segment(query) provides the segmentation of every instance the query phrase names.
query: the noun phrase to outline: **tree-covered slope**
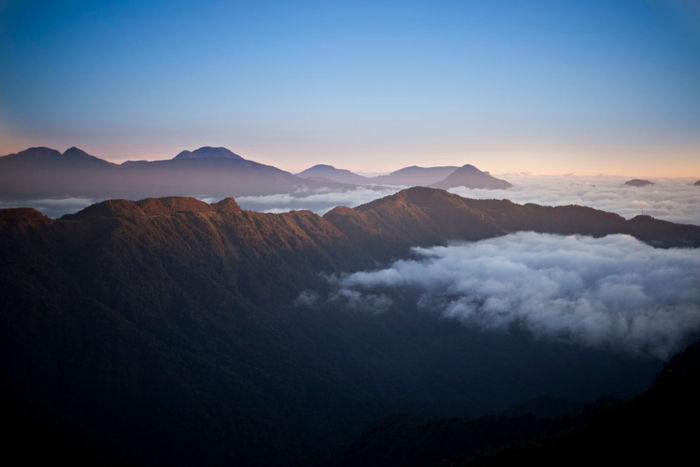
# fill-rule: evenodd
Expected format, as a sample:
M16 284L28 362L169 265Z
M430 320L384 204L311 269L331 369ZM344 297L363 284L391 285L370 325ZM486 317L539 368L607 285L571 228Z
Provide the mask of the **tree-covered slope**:
M54 221L31 209L0 210L0 372L4 389L67 439L110 459L141 465L309 465L324 462L374 420L397 411L412 411L423 416L457 415L472 416L500 410L522 399L548 393L581 398L596 396L601 389L630 395L645 385L657 362L534 340L526 335L479 331L414 310L408 296L399 313L374 314L327 303L313 309L293 305L305 288L327 284L322 274L371 268L407 254L411 246L441 244L455 239L474 240L504 234L520 226L559 233L624 233L632 221L582 207L544 208L501 202L477 202L432 189L413 189L353 210L340 208L320 218L307 210L274 215L242 211L231 198L212 205L188 198L107 201ZM670 225L663 241L697 243L697 228ZM604 227L590 226L598 219Z

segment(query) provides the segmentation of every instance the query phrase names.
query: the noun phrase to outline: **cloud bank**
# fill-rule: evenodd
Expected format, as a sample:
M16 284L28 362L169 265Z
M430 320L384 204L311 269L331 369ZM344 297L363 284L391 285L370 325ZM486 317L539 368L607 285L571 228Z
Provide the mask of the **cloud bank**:
M536 339L549 339L592 348L603 348L664 358L680 348L700 326L700 250L676 249L655 249L626 235L614 235L599 239L579 236L564 237L544 234L519 233L479 242L440 247L414 249L417 259L399 261L385 269L328 278L334 288L325 301L329 303L344 303L351 307L384 311L392 306L392 300L415 295L418 309L485 329L505 330L516 327L529 331ZM313 296L307 291L304 298Z
M66 214L73 214L83 209L88 206L104 200L84 197L66 197L64 198L52 198L24 200L0 199L0 209L19 207L31 207L39 211L48 217L53 218L58 218Z
M370 202L377 199L391 195L407 187L371 186L359 186L353 188L341 190L334 190L321 188L312 190L298 190L293 194L281 194L261 196L244 196L235 198L243 209L273 213L287 212L293 210L311 210L320 216L337 206L344 206L353 207Z
M700 225L700 187L692 186L693 179L653 179L656 185L641 188L621 187L629 177L601 176L584 177L580 176L536 176L524 174L497 175L516 185L506 190L490 190L454 188L448 191L467 198L486 199L508 199L519 204L532 203L549 206L576 204L619 214L628 219L640 214L644 214L667 221ZM268 196L247 196L236 198L243 208L257 211L277 213L301 209L310 209L321 216L338 205L353 207L393 194L407 187L375 186L367 186L341 190L320 189Z
M632 177L598 176L589 177L575 176L531 176L523 174L498 175L516 185L508 190L474 190L461 187L448 190L465 198L488 199L508 199L519 204L532 203L550 206L570 205L574 204L616 213L628 219L640 214L644 214L667 221L700 225L700 187L692 186L694 179L651 179L656 185L638 188L621 186Z

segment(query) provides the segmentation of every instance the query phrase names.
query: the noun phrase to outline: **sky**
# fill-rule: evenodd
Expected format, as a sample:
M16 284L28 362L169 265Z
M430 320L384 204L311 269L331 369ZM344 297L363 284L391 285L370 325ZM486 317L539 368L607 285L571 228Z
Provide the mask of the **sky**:
M514 1L373 1L369 2L295 1L66 1L0 0L0 155L38 145L64 150L72 145L110 161L171 158L183 149L223 145L244 157L295 173L320 162L356 171L385 172L411 165L473 165L493 173L529 171L547 175L570 173L670 177L700 177L700 2L696 0Z

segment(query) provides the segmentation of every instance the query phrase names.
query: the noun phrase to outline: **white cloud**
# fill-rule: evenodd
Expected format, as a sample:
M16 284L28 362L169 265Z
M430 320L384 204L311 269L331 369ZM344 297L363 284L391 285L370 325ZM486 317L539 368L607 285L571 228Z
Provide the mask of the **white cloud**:
M665 358L685 344L690 334L700 328L700 249L655 249L629 236L614 235L599 239L579 236L565 237L531 233L519 233L480 242L439 247L413 249L419 259L397 261L390 268L368 272L361 272L329 279L335 289L329 296L329 302L343 301L355 308L371 308L374 303L383 311L392 305L390 296L403 297L412 296L409 291L417 293L416 306L421 310L436 312L447 318L459 320L466 325L505 330L515 325L527 330L537 339L552 339L586 347L599 347Z
M579 176L533 176L526 174L509 174L501 176L516 186L505 190L472 190L461 187L448 190L465 198L488 199L508 199L519 204L532 203L550 206L555 206L576 204L616 213L628 219L640 214L644 214L667 221L700 225L700 188L691 184L696 180L686 179L651 179L656 185L638 188L622 186L629 178L606 176L583 177Z
M79 197L68 197L64 198L54 198L40 199L22 200L0 199L0 209L4 208L23 207L31 207L38 210L48 217L53 218L58 218L65 214L73 214L92 204L102 201L102 199L98 199Z
M376 199L391 195L401 190L403 187L378 187L358 187L350 189L333 191L326 188L311 190L299 190L293 194L280 194L261 196L243 196L236 199L243 209L275 213L306 209L322 215L337 206L346 206L353 207L370 202Z
M646 214L662 220L700 225L700 187L692 186L692 179L653 179L656 185L639 188L621 186L628 178L609 176L584 177L571 175L555 176L540 176L523 173L498 176L512 182L515 186L506 190L489 190L454 188L449 191L466 198L487 199L508 199L518 204L532 203L550 206L577 204L619 214L628 219L640 214ZM320 215L339 205L353 207L396 193L406 187L366 186L338 191L327 189L299 190L293 194L284 194L264 196L247 196L236 198L244 209L276 213L300 209L309 209Z

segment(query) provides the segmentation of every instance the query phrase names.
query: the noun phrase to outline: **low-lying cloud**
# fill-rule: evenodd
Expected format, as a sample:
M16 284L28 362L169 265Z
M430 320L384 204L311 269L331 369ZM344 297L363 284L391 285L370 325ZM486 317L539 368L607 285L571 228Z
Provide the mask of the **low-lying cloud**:
M488 199L508 199L518 204L532 203L549 206L569 205L574 204L616 213L628 219L640 214L644 214L672 222L700 225L700 187L694 186L691 179L654 179L655 185L639 188L622 186L630 178L611 176L536 176L524 174L498 175L512 183L514 187L504 190L469 189L461 187L448 190L465 198ZM282 194L263 196L245 196L236 198L244 209L275 213L301 209L308 209L320 215L339 205L353 207L393 194L407 187L375 186L360 186L342 190L318 189L299 191L293 194Z
M655 185L643 187L623 187L624 182L630 177L602 176L533 176L520 174L500 175L515 186L506 190L491 190L469 189L463 187L453 188L448 191L467 198L486 199L508 199L518 204L531 203L550 206L555 206L576 204L616 213L628 219L641 214L649 215L656 218L673 222L700 225L700 188L691 184L696 180L686 179L652 179Z
M438 313L445 318L458 320L466 325L505 331L515 326L528 331L537 339L550 339L587 347L612 349L665 358L685 344L691 334L700 328L700 250L676 249L655 249L626 235L614 235L598 239L580 236L565 237L545 234L519 233L480 242L439 247L414 249L417 259L397 261L389 268L328 278L335 288L325 300L330 303L344 303L351 307L385 311L392 306L392 297L417 296L415 305L419 310ZM315 302L320 298L307 291L299 304L310 304L309 297Z
M92 204L102 201L102 199L98 199L82 197L65 197L63 198L52 198L24 200L0 199L0 209L19 207L31 207L41 212L48 217L53 218L58 218L66 214L73 214L83 209Z
M353 207L370 202L377 199L391 195L407 187L367 186L359 186L347 189L335 190L321 188L310 190L299 190L293 194L280 194L261 196L241 196L236 199L243 209L273 213L287 212L293 210L311 210L317 214L322 215L337 206L344 206Z

